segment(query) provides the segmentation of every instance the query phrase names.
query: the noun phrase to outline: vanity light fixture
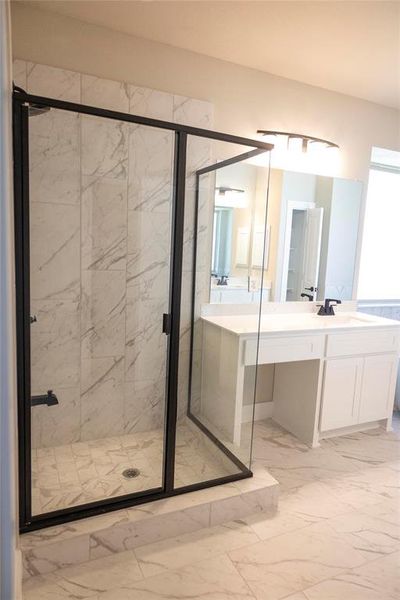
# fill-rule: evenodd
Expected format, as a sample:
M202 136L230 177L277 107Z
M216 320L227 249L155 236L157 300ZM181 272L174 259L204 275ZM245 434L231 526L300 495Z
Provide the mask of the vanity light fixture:
M265 130L257 130L257 133L265 137L274 144L276 148L292 151L301 151L306 154L308 151L323 150L329 148L339 148L338 144L323 139L301 134L275 131Z
M215 205L220 207L237 208L246 208L247 204L247 195L245 194L245 190L241 189L233 188L225 186L220 186L215 188Z
M274 148L270 154L270 164L263 156L248 159L258 166L271 167L277 169L315 174L320 175L334 176L340 174L340 150L337 144L321 138L290 132L267 130L259 130L257 132L263 141L274 144Z

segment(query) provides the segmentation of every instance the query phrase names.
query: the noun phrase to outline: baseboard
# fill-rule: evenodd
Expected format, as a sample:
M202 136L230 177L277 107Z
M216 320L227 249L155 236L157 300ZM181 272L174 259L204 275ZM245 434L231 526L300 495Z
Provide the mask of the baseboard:
M246 405L242 407L242 423L247 423L253 421L253 405L254 407L254 420L257 421L266 419L272 417L273 409L273 402L261 402L259 403Z
M377 428L382 426L383 421L374 421L374 422L359 424L332 430L321 432L319 435L319 439L326 439L348 435L365 431Z

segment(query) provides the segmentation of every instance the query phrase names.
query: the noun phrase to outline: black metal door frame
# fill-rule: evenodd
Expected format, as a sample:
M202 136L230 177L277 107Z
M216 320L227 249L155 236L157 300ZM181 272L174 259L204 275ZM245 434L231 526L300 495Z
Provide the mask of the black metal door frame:
M248 154L270 151L274 146L260 141L150 118L139 116L28 94L20 88L15 87L13 95L13 142L14 164L15 231L16 289L17 353L19 453L19 504L21 532L26 532L144 503L151 501L248 477L253 474L246 467L239 473L174 489L174 478L179 357L181 293L183 249L187 141L188 135L232 143L257 149ZM167 358L163 479L162 487L114 498L104 499L82 505L33 516L31 505L31 414L30 313L29 187L29 105L52 108L122 121L173 131L175 135L174 160L174 191L173 196L169 304Z

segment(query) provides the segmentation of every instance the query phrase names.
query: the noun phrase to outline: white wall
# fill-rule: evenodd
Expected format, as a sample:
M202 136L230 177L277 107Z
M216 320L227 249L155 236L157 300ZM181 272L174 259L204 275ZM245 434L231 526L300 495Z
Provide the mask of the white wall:
M17 532L16 481L16 398L15 340L14 331L15 318L13 241L12 186L11 93L11 57L8 2L0 2L0 86L1 90L0 101L0 458L0 598L6 600L17 600L20 596L20 572L16 566L17 561Z
M134 37L33 8L19 3L13 3L12 17L13 31L13 52L15 57L92 74L100 77L132 82L140 85L210 101L215 104L215 129L254 137L258 128L267 128L305 133L332 140L340 145L342 162L336 175L367 181L371 149L373 145L393 149L400 148L399 111L329 91L169 46Z

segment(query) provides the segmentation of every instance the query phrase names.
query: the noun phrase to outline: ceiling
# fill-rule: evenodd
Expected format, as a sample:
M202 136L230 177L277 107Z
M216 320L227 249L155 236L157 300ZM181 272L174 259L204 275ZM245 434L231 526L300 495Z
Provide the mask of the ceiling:
M400 1L331 1L307 2L299 1L182 1L178 2L162 1L43 0L30 0L30 5L137 36L189 50L263 71L400 109Z

